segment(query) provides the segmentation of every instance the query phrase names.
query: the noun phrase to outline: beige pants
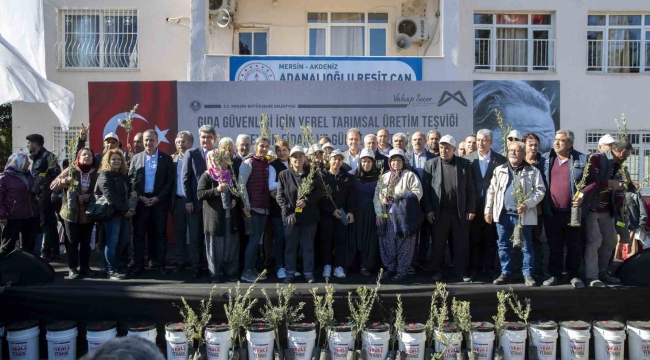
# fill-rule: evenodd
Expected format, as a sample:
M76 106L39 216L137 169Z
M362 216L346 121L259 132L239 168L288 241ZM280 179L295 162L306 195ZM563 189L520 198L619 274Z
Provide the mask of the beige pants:
M585 276L588 281L591 279L598 279L599 275L603 274L606 272L612 252L615 248L617 243L617 235L613 217L608 212L602 213L590 212L586 219L586 230L585 263Z

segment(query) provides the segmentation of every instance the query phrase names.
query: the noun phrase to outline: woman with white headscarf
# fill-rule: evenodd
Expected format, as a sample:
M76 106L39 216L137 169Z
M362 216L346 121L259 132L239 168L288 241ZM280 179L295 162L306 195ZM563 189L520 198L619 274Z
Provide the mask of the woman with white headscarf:
M33 252L35 240L39 226L38 213L35 196L30 190L35 182L29 170L29 162L25 153L21 152L12 154L8 160L4 171L0 176L0 223L3 227L0 242L0 259L14 250L19 233L22 237L22 249L28 252Z

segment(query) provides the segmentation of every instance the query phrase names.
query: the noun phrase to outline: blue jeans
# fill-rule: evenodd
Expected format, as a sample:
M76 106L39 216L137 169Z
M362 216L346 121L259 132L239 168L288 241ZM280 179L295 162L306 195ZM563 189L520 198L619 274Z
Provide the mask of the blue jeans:
M507 275L512 275L511 264L512 241L510 240L518 220L518 216L502 213L496 225L498 236L497 242L499 259L501 266L501 273ZM532 275L534 268L534 248L532 242L532 230L533 226L526 224L523 228L523 233L524 237L521 251L523 255L523 264L522 271L524 275Z
M274 235L274 240L273 247L274 251L275 265L276 269L284 268L285 266L284 254L285 250L285 243L286 241L284 235L284 225L281 217L275 217L271 219L273 227Z
M249 238L248 243L245 250L244 267L244 272L249 271L256 271L256 262L258 254L259 244L261 238L265 228L268 216L266 215L253 215L251 219L253 225L251 234L249 234Z
M129 242L130 236L130 224L129 219L122 215L118 214L113 216L111 219L104 222L105 236L106 234L105 245L105 257L108 265L107 269L108 273L117 271L118 269L117 253L120 253L125 245Z

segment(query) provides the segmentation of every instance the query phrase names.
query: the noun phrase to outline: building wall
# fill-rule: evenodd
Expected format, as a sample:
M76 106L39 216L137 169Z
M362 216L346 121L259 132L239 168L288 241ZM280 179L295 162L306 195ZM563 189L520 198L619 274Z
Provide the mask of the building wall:
M83 0L50 0L44 2L44 18L46 58L46 68L48 79L72 91L75 95L75 107L70 126L78 126L81 122L88 124L88 92L87 82L92 81L136 81L159 80L187 80L189 57L189 28L179 25L166 22L167 17L189 17L190 0L155 0L155 5L153 0L113 0L109 1ZM140 68L136 70L64 70L58 69L57 31L60 20L57 8L74 9L139 9L139 46ZM16 101L13 105L13 146L16 150L26 146L25 136L36 131L45 137L45 147L51 146L54 128L59 126L59 122L46 104L33 104Z
M650 74L587 74L587 14L604 13L630 14L643 12L650 15L650 2L643 0L597 0L581 1L547 0L542 1L530 0L463 0L463 5L459 14L460 23L459 42L460 54L459 58L460 80L497 80L510 79L533 80L559 80L561 88L561 126L573 130L576 135L576 148L585 149L585 132L594 129L617 129L613 120L625 112L630 130L649 130L650 102L644 100L644 94L650 86ZM473 14L480 11L549 12L554 13L554 36L556 40L556 71L548 74L504 73L488 73L474 72L474 45Z

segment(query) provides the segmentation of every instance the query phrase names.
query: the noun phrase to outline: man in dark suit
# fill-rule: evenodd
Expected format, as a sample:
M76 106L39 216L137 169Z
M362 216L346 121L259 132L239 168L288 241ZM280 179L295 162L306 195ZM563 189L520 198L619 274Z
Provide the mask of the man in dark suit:
M492 132L487 129L482 129L478 131L476 139L477 147L477 151L468 154L465 158L470 161L472 170L476 193L476 209L481 214L485 206L485 195L490 185L494 169L498 166L504 164L507 160L504 156L491 150L492 142ZM478 216L471 222L470 229L470 265L471 274L473 278L484 272L493 280L496 257L496 242L497 236L495 224L487 224L483 216Z
M200 147L192 149L187 151L185 157L183 164L182 173L183 188L185 195L185 208L189 215L192 219L188 223L190 233L195 234L199 239L203 239L202 201L198 200L197 193L198 180L203 173L207 171L206 158L207 153L214 149L214 145L217 137L216 130L211 125L204 125L199 128L199 133ZM193 270L193 278L197 279L201 277L201 267L200 258L199 261L192 264Z
M175 257L176 261L174 273L179 273L185 268L187 260L192 264L200 264L201 244L198 233L194 232L189 232L189 247L186 243L186 235L189 229L195 228L199 226L198 219L190 214L185 207L185 193L183 187L182 174L183 164L189 149L192 148L194 141L193 135L188 131L182 131L177 134L175 141L177 152L171 156L175 165L176 173L176 183L172 191L171 202L172 204L170 209L172 216L174 227ZM195 223L190 225L191 221Z
M456 141L451 135L444 135L440 141L440 156L426 162L423 177L424 199L428 200L423 203L429 223L433 225L434 252L432 258L432 265L434 272L433 281L442 281L441 265L444 260L445 248L450 233L453 238L454 267L457 277L468 283L471 280L467 273L467 266L469 246L469 222L474 219L476 211L476 199L471 166L468 160L454 156Z
M408 165L411 170L416 173L421 181L423 177L424 167L427 161L438 156L427 151L425 147L425 135L421 132L415 132L411 138L412 152L408 152L405 166ZM422 267L427 262L428 254L430 247L431 233L429 224L425 219L421 228L419 236L418 247L414 254L414 266L415 266L416 259ZM425 210L423 205L421 210Z
M160 273L166 275L165 263L167 246L167 214L170 207L172 191L174 187L176 168L170 155L164 153L157 148L158 142L158 136L155 130L146 130L143 135L145 151L135 155L132 160L128 176L134 181L134 190L137 194L138 203L134 220L135 224L135 235L133 243L135 265L131 273L132 276L139 276L144 270L144 248L145 236L149 227L153 227L155 231L157 244L157 265Z

